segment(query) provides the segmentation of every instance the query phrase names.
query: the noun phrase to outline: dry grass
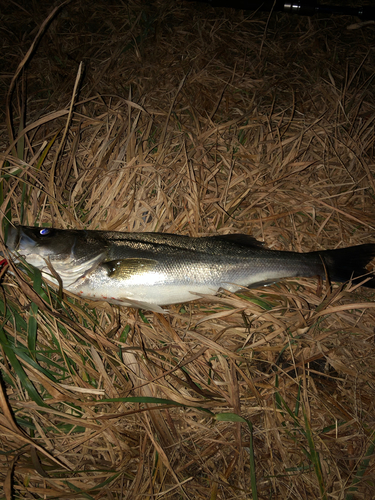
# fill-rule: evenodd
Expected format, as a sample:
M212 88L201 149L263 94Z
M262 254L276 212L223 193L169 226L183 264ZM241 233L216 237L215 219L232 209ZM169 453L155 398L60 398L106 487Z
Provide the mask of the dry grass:
M244 232L266 242L271 249L306 251L374 242L374 151L375 125L373 26L347 31L351 18L309 18L215 9L199 4L161 0L150 5L134 0L127 2L72 2L55 14L29 58L24 58L51 6L5 3L3 11L0 91L5 95L1 131L1 214L16 223L131 231L156 231L198 235ZM30 269L27 274L2 276L0 363L3 382L0 397L0 469L5 498L212 499L366 499L374 497L375 397L374 292L349 285L330 288L310 280L291 280L263 289L224 294L173 307L166 316L81 301L48 288ZM11 94L5 97L22 60ZM78 78L80 60L85 62L84 74Z

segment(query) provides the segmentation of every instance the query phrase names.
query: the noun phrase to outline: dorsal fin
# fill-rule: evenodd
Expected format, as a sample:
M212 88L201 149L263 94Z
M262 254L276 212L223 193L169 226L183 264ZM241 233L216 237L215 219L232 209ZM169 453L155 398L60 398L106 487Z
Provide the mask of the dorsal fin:
M210 238L229 242L248 247L253 247L264 248L264 243L257 240L253 237L245 234L230 234L226 235L215 235L210 237Z

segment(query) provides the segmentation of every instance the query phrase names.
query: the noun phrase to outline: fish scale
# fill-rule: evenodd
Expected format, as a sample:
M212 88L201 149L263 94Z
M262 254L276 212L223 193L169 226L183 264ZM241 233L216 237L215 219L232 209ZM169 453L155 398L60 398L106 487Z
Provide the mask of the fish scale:
M191 301L201 294L213 294L223 289L235 292L244 287L254 287L292 277L325 277L327 272L332 281L347 281L353 278L370 277L364 285L375 288L375 279L373 273L369 275L367 267L375 256L375 243L340 249L305 253L276 251L265 248L262 243L247 235L237 234L196 238L165 233L133 233L79 230L70 230L17 226L8 228L7 246L15 259L19 254L30 264L40 269L44 277L57 284L48 267L47 261L61 277L63 288L82 297L161 312L165 312L160 306Z

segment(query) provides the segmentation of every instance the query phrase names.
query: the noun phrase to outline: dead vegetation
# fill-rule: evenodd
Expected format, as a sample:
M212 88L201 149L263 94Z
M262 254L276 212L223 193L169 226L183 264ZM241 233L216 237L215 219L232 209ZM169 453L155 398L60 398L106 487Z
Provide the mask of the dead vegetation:
M134 0L127 2L68 2L46 25L32 54L26 55L52 7L47 4L5 3L2 15L1 88L4 104L1 131L1 217L14 223L111 230L172 232L194 236L240 232L251 234L274 249L308 251L374 242L374 74L373 25L349 31L347 27L358 20L345 17L315 18L214 9L202 4L161 0L151 3ZM0 425L1 433L0 469L5 498L213 499L366 499L374 496L374 450L375 316L373 291L350 284L330 286L306 279L290 280L263 289L223 294L168 308L168 316L83 302L47 287L33 271L17 276L6 273L2 280L0 358L2 382Z

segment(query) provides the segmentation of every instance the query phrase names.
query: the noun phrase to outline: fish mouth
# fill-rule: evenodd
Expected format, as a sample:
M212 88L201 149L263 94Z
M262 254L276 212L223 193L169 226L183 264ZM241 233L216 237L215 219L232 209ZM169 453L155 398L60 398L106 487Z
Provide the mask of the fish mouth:
M9 226L7 235L6 246L11 256L14 263L17 264L26 260L27 263L39 269L46 267L48 270L45 259L38 250L38 245L36 241L25 232L21 226Z
M37 243L23 231L21 227L17 226L9 226L6 241L6 246L15 264L22 262L22 257L26 258L28 263L38 268L46 265L45 261L36 251Z
M8 227L8 231L7 235L6 244L7 247L10 252L16 252L18 249L20 234L19 228L15 226L9 225Z
M15 226L9 226L7 238L6 245L10 252L25 256L27 256L34 253L37 245L35 241L24 232L21 227Z

